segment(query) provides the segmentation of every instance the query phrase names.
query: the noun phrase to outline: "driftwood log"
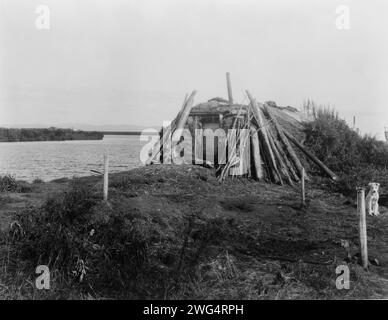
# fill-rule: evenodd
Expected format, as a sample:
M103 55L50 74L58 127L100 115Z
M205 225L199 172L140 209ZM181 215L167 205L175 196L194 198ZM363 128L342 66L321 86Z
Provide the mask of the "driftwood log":
M274 138L273 140L277 149L282 157L286 167L292 179L297 182L300 181L300 180L297 174L294 169L294 167L290 161L289 160L287 155L283 149L281 144L279 140L274 136Z
M336 180L338 179L337 175L333 172L316 157L301 144L298 140L285 130L284 129L284 133L288 139L292 142L305 154L327 174L331 179Z
M278 134L280 139L284 145L291 159L291 160L299 174L299 178L300 176L301 178L302 174L303 167L298 157L287 139L284 133L282 128L279 124L276 118L270 110L268 106L264 105L264 107L270 119L273 123ZM307 175L306 178L307 180Z
M228 96L229 104L232 105L233 103L233 99L232 90L230 74L228 71L226 74L227 84Z
M252 96L248 90L245 91L248 96L252 110L253 115L256 120L259 129L258 131L263 147L264 153L268 159L269 167L270 174L276 183L282 183L282 179L278 170L274 156L269 139L266 126L267 126L264 116L256 101Z
M255 126L251 125L250 130L251 140L253 163L255 178L259 180L263 180L264 176L264 174L262 166L262 161L260 151L260 146L258 134L256 129Z
M185 97L184 102L181 109L175 119L171 122L169 126L165 127L162 132L162 136L153 148L151 156L147 159L146 165L150 165L152 161L159 162L157 159L158 156L163 155L163 162L164 164L166 159L168 161L165 163L171 163L171 146L171 139L172 135L178 127L178 125L184 126L185 122L183 122L182 115L184 114L187 122L188 114L189 114L192 106L194 97L197 91L193 91L189 98ZM163 146L165 151L167 151L167 154L163 154Z
M270 139L271 146L274 152L274 154L278 162L280 172L281 172L286 179L289 185L293 186L294 185L289 173L289 171L287 167L281 154L276 145L275 139L272 134L270 130L268 130L268 134Z
M195 94L196 96L196 91L193 91L189 98L186 101L183 108L182 109L181 113L177 119L176 127L175 131L178 130L182 129L184 128L190 113L191 109L193 105L194 99Z

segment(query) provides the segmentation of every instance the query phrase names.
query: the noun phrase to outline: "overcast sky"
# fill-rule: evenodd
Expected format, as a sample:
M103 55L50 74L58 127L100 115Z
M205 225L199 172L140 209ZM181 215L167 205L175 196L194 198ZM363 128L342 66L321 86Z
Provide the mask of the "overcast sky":
M329 104L337 109L349 122L353 115L362 131L382 136L384 126L388 126L388 1L313 0L234 0L205 1L163 0L148 1L116 0L0 0L0 125L35 124L55 125L65 123L158 125L176 115L187 92L197 89L196 103L217 96L226 97L225 72L231 72L235 100L243 101L242 89L249 89L259 101L274 100L280 105L300 107L304 99L310 98L321 104ZM50 8L50 30L36 29L37 6L43 4ZM347 5L350 10L350 29L337 29L336 24L338 5Z

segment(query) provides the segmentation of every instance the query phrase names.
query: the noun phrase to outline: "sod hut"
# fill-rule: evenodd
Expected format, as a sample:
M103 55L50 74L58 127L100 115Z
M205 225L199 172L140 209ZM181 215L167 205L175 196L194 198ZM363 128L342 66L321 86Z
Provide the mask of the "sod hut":
M230 176L244 176L280 184L286 183L292 185L304 175L305 167L302 163L309 161L314 163L333 179L337 176L311 153L306 149L300 141L302 129L301 118L302 114L292 107L279 107L272 101L265 103L258 103L247 89L246 94L247 104L236 104L233 100L229 74L227 74L228 100L221 98L214 98L202 103L193 106L196 91L186 98L180 111L172 122L161 130L159 140L149 154L148 164L176 164L189 163L214 167L220 180Z

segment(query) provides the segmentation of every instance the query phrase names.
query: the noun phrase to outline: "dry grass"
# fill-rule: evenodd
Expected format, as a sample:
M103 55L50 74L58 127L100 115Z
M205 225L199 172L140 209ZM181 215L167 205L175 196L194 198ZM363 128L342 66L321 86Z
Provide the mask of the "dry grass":
M175 298L258 299L348 299L384 296L382 269L377 267L367 274L354 263L349 263L351 274L351 290L336 290L335 285L335 268L348 254L340 244L341 239L357 240L357 220L351 206L344 205L342 197L309 187L308 208L300 210L297 189L234 179L219 184L211 170L190 166L151 166L111 176L109 206L101 201L102 184L98 177L83 178L73 181L67 189L40 205L21 211L13 217L19 222L2 235L0 290L2 298L64 299L149 298L171 299ZM385 263L387 257L376 246L385 242L383 221L368 221L371 251ZM52 272L52 288L46 292L34 288L37 264L48 264ZM74 268L81 259L87 268L83 281L73 275ZM38 189L46 192L51 183L40 183ZM318 194L319 202L311 202ZM357 246L352 246L353 253L357 251Z

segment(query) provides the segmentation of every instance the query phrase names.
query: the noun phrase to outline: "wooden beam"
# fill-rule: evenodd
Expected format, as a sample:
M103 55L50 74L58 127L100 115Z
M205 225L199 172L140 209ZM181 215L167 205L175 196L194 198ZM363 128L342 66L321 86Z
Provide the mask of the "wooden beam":
M367 270L369 261L368 261L367 238L366 216L365 199L365 189L363 188L357 188L357 210L359 217L359 222L360 244L360 251L362 264L364 269Z
M298 157L289 142L284 134L282 127L279 124L276 118L268 106L264 105L264 107L271 121L273 122L276 129L278 133L280 139L286 148L286 150L290 156L291 160L299 174L301 178L302 174L303 167ZM304 177L307 179L307 176Z
M227 84L228 96L230 106L232 103L233 105L233 99L232 90L230 74L229 72L226 73Z
M278 161L279 168L283 175L286 179L289 185L293 186L293 182L290 176L287 168L284 162L280 152L277 147L275 143L275 140L270 130L268 130L269 139L271 144L271 146L274 152L275 157Z
M269 140L266 128L267 124L261 111L256 101L252 96L248 90L245 91L248 96L252 110L253 115L258 125L258 133L262 143L264 152L268 160L270 170L273 180L277 183L282 181L280 174L278 170L274 156Z
M175 130L182 129L183 129L186 123L192 107L193 106L194 98L195 94L196 96L197 91L194 90L190 96L187 100L181 113L177 119L177 122Z
M189 98L185 97L184 102L181 108L181 109L175 118L168 127L164 128L163 127L162 136L153 148L152 153L152 154L148 159L146 163L146 165L148 165L157 158L160 154L163 148L163 145L167 144L169 139L170 140L171 140L172 134L176 129L178 124L178 120L182 118L182 115L185 109L186 109L189 102L191 103L190 107L190 111L191 109L193 101L193 99L197 91L193 91ZM171 149L169 153L170 155L171 153ZM158 160L155 161L159 162ZM186 120L187 122L187 117Z
M284 133L288 139L292 142L304 153L316 164L328 175L329 175L331 179L335 180L339 179L338 178L334 172L333 172L326 166L316 157L310 152L295 138L289 133L285 130L284 129Z
M276 136L273 136L273 140L277 149L281 156L288 171L291 175L292 179L293 179L298 182L300 180L297 174L294 169L294 167L288 158L288 156L284 151L280 142L277 138L276 140Z
M250 130L251 138L252 152L254 164L254 172L256 177L259 181L263 180L264 176L264 172L263 172L261 156L260 151L260 145L257 130L253 125L251 125Z
M182 136L186 136L184 130L190 114L193 104L194 100L194 96L197 95L195 89L187 100L185 105L180 114L178 115L176 123L176 127L174 131L172 131L171 147L170 150L171 154L171 158L175 161L180 159L179 154L181 153L175 148L179 148L182 146L181 142L184 141L183 143L187 143L187 137L182 140ZM186 147L185 154L185 160L190 159L186 152L192 152L192 148L188 149ZM192 135L191 137L191 141L188 142L192 144ZM191 157L192 159L192 154Z

